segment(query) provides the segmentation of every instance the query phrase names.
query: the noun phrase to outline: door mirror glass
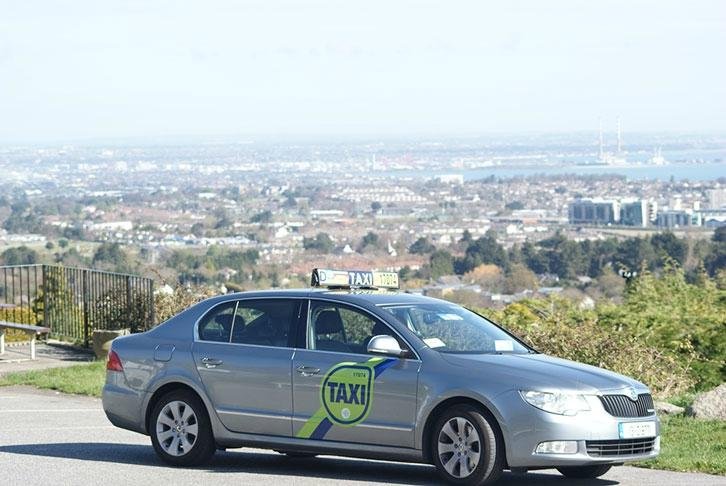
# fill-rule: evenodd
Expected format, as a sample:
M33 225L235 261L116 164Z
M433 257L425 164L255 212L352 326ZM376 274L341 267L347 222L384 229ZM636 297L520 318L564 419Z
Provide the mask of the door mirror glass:
M399 345L398 341L394 337L387 335L377 335L370 340L367 346L368 353L374 354L378 354L397 357L397 358L404 357L406 353Z

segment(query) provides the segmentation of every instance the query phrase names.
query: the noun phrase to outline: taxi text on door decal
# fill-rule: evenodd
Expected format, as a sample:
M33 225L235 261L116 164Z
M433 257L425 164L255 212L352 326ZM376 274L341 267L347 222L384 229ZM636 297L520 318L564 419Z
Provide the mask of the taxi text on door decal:
M329 419L335 424L347 427L353 426L365 419L370 409L370 400L373 395L373 378L374 372L373 368L364 364L339 364L328 371L322 383L321 392L321 401Z
M365 420L373 404L374 396L373 392L375 379L386 369L394 364L397 360L377 357L362 363L348 362L340 363L334 366L326 373L321 384L320 397L322 406L304 425L296 436L300 438L322 439L333 425L348 427L354 426Z

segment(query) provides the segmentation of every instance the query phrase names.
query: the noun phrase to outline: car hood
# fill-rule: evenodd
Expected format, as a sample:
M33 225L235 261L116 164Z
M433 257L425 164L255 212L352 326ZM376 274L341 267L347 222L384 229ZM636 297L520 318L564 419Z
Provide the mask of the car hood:
M441 353L442 358L453 365L463 367L467 373L476 373L484 380L508 380L511 385L520 389L531 389L543 391L551 391L562 390L592 394L617 391L632 387L639 393L647 392L647 387L634 379L600 368L572 361L541 354L453 354Z

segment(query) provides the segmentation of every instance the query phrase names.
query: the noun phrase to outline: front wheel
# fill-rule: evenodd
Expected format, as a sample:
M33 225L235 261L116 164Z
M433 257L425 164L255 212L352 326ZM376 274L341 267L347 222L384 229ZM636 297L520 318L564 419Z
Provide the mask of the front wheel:
M578 478L583 479L587 478L592 479L599 477L607 473L611 469L612 465L593 465L589 466L581 466L559 467L557 469L561 474L568 478Z
M447 410L436 422L432 437L431 450L435 465L440 475L449 483L461 485L481 485L491 483L497 480L501 474L504 466L504 458L503 447L495 431L495 424L476 407L469 405L456 405Z
M153 409L150 423L150 433L153 447L160 458L171 465L180 466L195 466L207 463L214 453L216 448L210 421L203 403L197 396L187 390L177 390L164 395L157 403Z

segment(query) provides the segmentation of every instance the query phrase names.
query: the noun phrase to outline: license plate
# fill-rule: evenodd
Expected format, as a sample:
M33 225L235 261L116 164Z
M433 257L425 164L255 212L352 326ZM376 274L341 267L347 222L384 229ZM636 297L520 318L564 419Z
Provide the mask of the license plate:
M649 437L656 437L656 425L654 421L648 421L646 422L622 422L618 424L619 436L622 439L627 439Z

